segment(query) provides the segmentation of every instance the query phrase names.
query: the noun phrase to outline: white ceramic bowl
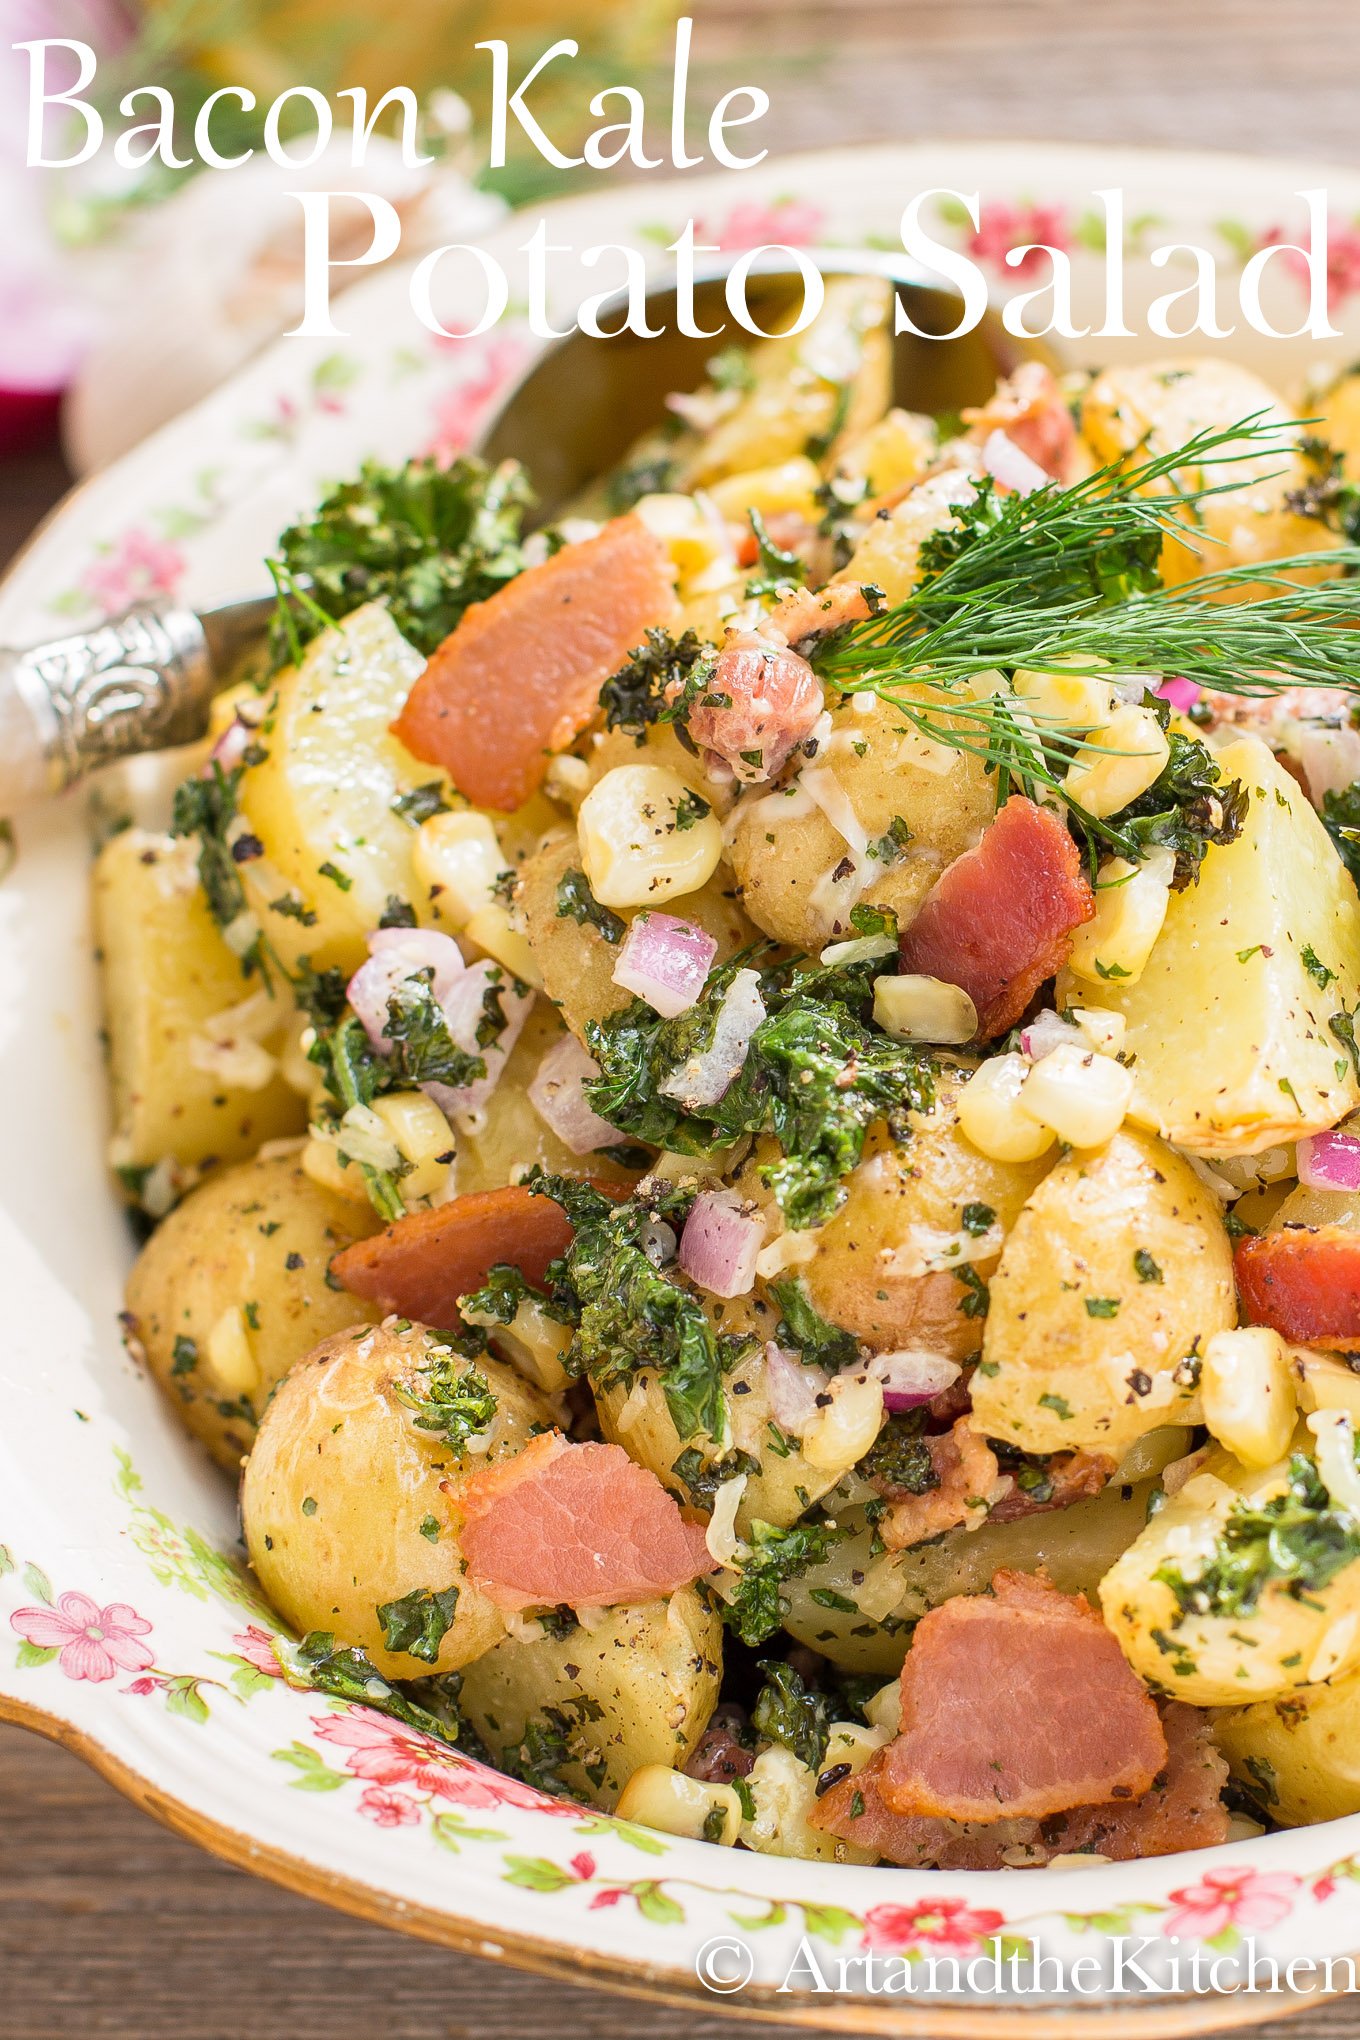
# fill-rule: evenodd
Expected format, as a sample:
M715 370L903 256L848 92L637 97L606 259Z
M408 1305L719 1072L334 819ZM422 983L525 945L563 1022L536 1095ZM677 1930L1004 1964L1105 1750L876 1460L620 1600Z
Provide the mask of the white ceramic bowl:
M106 1104L87 902L88 844L81 804L72 802L21 825L16 866L0 887L0 1046L5 1074L0 1213L5 1334L0 1343L0 1713L73 1746L155 1815L238 1863L373 1918L511 1963L713 2004L695 1970L705 1944L735 1936L749 1954L710 1958L719 1980L748 1959L753 1979L728 2005L855 2031L1037 2032L1055 1995L950 1990L925 2004L926 1956L971 1955L995 1932L1038 1942L1045 1953L1095 1961L1058 1995L1064 2032L1186 2032L1277 2013L1297 1998L1200 1996L1113 1987L1118 1936L1150 1937L1145 1969L1198 1947L1229 1954L1248 1937L1281 1961L1360 1949L1360 1817L1182 1857L1052 1872L948 1874L785 1861L656 1836L541 1797L377 1716L286 1685L269 1648L271 1618L241 1567L233 1496L121 1349L116 1318L132 1240L105 1174ZM532 345L513 321L480 342L433 344L409 316L404 275L395 271L344 297L340 315L353 337L323 346L289 340L68 499L0 590L0 642L21 643L89 620L154 587L208 602L259 586L259 562L286 519L369 452L397 459L433 443L458 447ZM1276 227L1297 228L1302 190L1324 184L1353 259L1360 177L1310 164L1029 146L947 144L813 155L725 179L629 187L556 207L552 239L577 248L623 238L659 250L691 213L722 243L891 241L903 203L925 188L982 192L987 245L1063 237L1074 246L1079 302L1096 306L1102 278L1091 193L1122 184L1145 251L1162 239L1201 242L1231 268ZM832 1982L838 1957L911 1954L912 1995L870 1993L861 1964L846 1994L778 1990L805 1934ZM1323 349L1247 336L1231 348L1283 385L1316 366ZM1178 279L1142 254L1129 263L1129 323ZM1296 282L1283 274L1268 296L1282 325L1300 317ZM525 227L509 220L490 242L508 266ZM128 777L152 799L166 774L147 767ZM561 303L614 277L565 278ZM1330 346L1333 362L1357 352L1354 339Z

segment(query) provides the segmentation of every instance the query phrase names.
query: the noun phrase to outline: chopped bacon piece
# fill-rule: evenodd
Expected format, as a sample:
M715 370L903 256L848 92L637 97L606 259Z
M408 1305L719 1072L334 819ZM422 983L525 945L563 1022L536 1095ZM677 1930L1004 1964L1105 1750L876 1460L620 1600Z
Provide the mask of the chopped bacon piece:
M471 1582L498 1607L513 1611L536 1605L603 1606L643 1602L666 1595L716 1569L701 1526L688 1522L659 1480L615 1444L569 1443L559 1432L537 1434L515 1458L503 1460L446 1489L462 1518L461 1544Z
M1004 1033L1020 1018L1041 984L1067 963L1073 931L1094 915L1094 896L1071 836L1056 813L1016 794L1006 802L977 845L947 868L900 939L900 968L958 985L971 996L979 1015L978 1039L985 1041Z
M1115 1459L1083 1448L1070 1453L1057 1455L1050 1459L1047 1470L1051 1491L1045 1500L1035 1500L1032 1493L1017 1485L991 1508L988 1521L1002 1523L1039 1513L1061 1509L1098 1493L1107 1485L1116 1465Z
M448 1203L408 1215L335 1255L330 1265L336 1280L346 1289L377 1304L380 1308L445 1330L459 1325L458 1299L483 1285L490 1267L503 1262L518 1267L531 1284L542 1286L548 1264L567 1249L573 1229L559 1206L549 1197L536 1195L522 1185L465 1194ZM593 1185L607 1195L623 1199L628 1187L599 1181Z
M887 1752L879 1787L888 1810L985 1823L1017 1816L1038 1817L1143 1794L1166 1762L1166 1745L1153 1700L1084 1596L1065 1596L1041 1576L1005 1571L994 1576L991 1596L956 1596L928 1613L916 1628L902 1673L902 1728Z
M1246 1317L1253 1324L1270 1326L1293 1344L1352 1347L1360 1343L1360 1235L1336 1224L1312 1228L1292 1227L1239 1241L1233 1253L1237 1286Z
M686 728L699 750L714 753L747 782L772 778L798 744L802 742L823 710L821 685L806 661L780 644L753 633L733 633L727 639L702 696L687 713Z
M776 603L761 623L761 635L793 645L827 634L847 624L867 620L874 612L863 585L852 581L834 580L817 590L803 588L790 591Z
M686 1774L704 1782L725 1783L749 1775L755 1761L755 1751L742 1741L738 1732L745 1722L744 1713L735 1706L726 1705L718 1708L684 1767Z
M392 729L417 758L445 769L461 792L476 806L509 813L524 804L541 784L550 753L568 745L595 716L601 687L642 640L647 627L670 623L676 615L673 569L666 548L638 517L629 515L611 521L594 537L567 547L503 585L489 600L473 606L434 653Z
M840 1781L818 1799L809 1817L811 1825L905 1867L975 1870L1041 1866L1059 1855L1087 1852L1114 1860L1134 1860L1220 1844L1228 1838L1229 1816L1220 1799L1228 1768L1212 1742L1209 1720L1202 1711L1171 1701L1160 1709L1168 1759L1148 1790L1138 1798L1071 1810L1045 1819L1013 1818L985 1825L891 1812L878 1791L887 1751L876 1754L859 1774Z
M1026 362L1000 384L985 406L965 409L962 415L971 437L981 443L997 429L1047 473L1060 481L1067 478L1076 442L1076 426L1051 370L1040 362Z
M924 1439L938 1484L921 1496L884 1488L890 1503L878 1526L883 1543L889 1550L902 1550L970 1521L981 1522L987 1514L987 1504L1000 1476L997 1459L983 1438L972 1427L967 1417L960 1417L950 1431Z

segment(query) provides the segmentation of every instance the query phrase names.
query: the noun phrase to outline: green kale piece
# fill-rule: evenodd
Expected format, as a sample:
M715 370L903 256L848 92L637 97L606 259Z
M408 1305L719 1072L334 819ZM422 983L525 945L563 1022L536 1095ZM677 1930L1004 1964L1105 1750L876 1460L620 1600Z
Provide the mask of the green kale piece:
M1211 1557L1197 1576L1188 1579L1176 1565L1162 1565L1153 1576L1171 1589L1183 1614L1240 1619L1250 1616L1267 1586L1278 1585L1296 1599L1317 1594L1360 1556L1360 1521L1335 1507L1311 1459L1296 1452L1290 1456L1287 1489L1258 1505L1239 1499L1225 1518Z
M774 1335L778 1345L796 1348L806 1363L820 1365L833 1372L853 1364L859 1357L858 1344L852 1335L823 1318L812 1304L800 1279L794 1277L769 1283L770 1294L782 1313Z
M1360 779L1356 779L1341 791L1327 791L1323 798L1322 821L1353 882L1360 886Z
M318 630L373 600L385 600L398 631L428 657L449 634L472 604L486 599L522 570L525 560L520 541L523 519L532 499L524 472L514 461L493 468L470 456L444 467L425 457L396 468L366 461L357 479L331 490L309 518L287 529L280 537L276 573L285 592L270 640L275 666L286 665ZM304 601L288 601L287 591L300 585L308 590Z
M843 1201L842 1181L860 1161L867 1129L878 1118L904 1138L908 1112L927 1109L933 1097L932 1064L927 1052L872 1031L860 1011L872 997L870 964L840 970L782 964L764 972L760 985L766 1013L750 1041L742 1070L716 1104L687 1111L662 1093L663 1084L693 1054L710 1046L725 989L745 959L737 956L712 975L697 1005L673 1020L661 1020L641 999L587 1026L587 1043L601 1070L584 1088L594 1110L625 1134L675 1152L698 1154L729 1144L743 1134L773 1133L782 1153L760 1168L761 1179L773 1192L789 1225L797 1230L825 1223Z
M378 1672L367 1652L360 1647L338 1644L332 1632L308 1631L298 1646L298 1656L308 1684L321 1693L387 1714L413 1729L452 1745L467 1739L456 1704L457 1675L420 1681L421 1691L443 1703L437 1709L419 1704Z
M827 1521L801 1523L782 1530L758 1519L751 1525L750 1555L742 1566L740 1578L722 1612L723 1620L746 1645L758 1646L781 1627L787 1615L789 1603L780 1590L784 1582L823 1561L845 1530Z
M687 704L705 686L716 655L712 646L704 643L691 628L675 639L665 628L654 627L647 629L643 643L601 689L600 700L607 728L627 731L639 736L652 723L674 720L674 703L667 698L671 693Z
M921 1496L939 1487L940 1481L924 1434L924 1409L898 1413L888 1418L870 1449L854 1470L883 1494Z
M485 1432L498 1414L499 1402L489 1383L467 1355L458 1353L456 1348L444 1348L419 1369L427 1386L419 1391L399 1382L393 1385L398 1399L413 1413L412 1420L417 1429L439 1436L459 1458L464 1454L469 1439Z
M248 909L237 856L227 833L238 812L238 794L245 766L239 764L226 772L215 758L203 774L184 780L173 794L171 832L176 837L198 837L198 872L210 912L218 928L225 928ZM258 942L242 961L247 973L260 963ZM255 843L255 838L241 837L244 845Z
M462 1299L463 1312L478 1321L490 1320L503 1326L512 1322L522 1304L528 1301L537 1305L545 1314L562 1322L567 1322L567 1314L561 1304L528 1282L521 1270L512 1264L498 1263L491 1265L482 1287Z
M1137 800L1101 825L1107 842L1132 862L1139 862L1152 847L1171 848L1176 858L1173 886L1179 891L1196 880L1208 846L1231 844L1240 834L1249 807L1249 790L1239 781L1226 782L1210 750L1198 739L1171 728L1167 731L1170 755L1158 778ZM1167 702L1151 702L1165 728L1171 711Z
M627 924L622 918L596 901L583 871L569 869L558 881L556 914L558 918L570 918L580 925L592 925L606 942L616 945L626 932Z
M795 1667L781 1660L760 1660L757 1665L765 1680L752 1710L752 1724L763 1741L785 1747L815 1772L819 1769L827 1749L831 1716L830 1698L825 1693L808 1687Z
M696 1295L669 1280L651 1257L663 1226L678 1234L695 1193L657 1182L618 1206L583 1183L534 1171L527 1180L530 1189L558 1201L576 1229L569 1249L548 1271L553 1294L576 1328L563 1360L569 1374L586 1375L599 1389L632 1380L641 1368L656 1369L681 1442L705 1436L721 1450L730 1442L730 1424L723 1379L751 1341L716 1332Z
M673 456L658 454L646 456L616 469L608 478L605 485L606 506L612 516L625 514L645 495L671 493L679 474L679 464Z
M455 1584L443 1590L417 1589L396 1600L378 1606L376 1612L383 1627L385 1647L390 1651L402 1652L429 1664L437 1662L441 1643L454 1621L460 1591Z

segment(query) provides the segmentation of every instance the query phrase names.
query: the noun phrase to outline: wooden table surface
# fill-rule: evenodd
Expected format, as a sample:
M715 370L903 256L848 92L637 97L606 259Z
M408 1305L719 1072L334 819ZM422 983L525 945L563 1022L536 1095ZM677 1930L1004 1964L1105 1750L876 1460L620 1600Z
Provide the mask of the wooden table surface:
M354 2040L375 2032L390 2040L515 2040L568 2030L587 2040L622 2040L644 2025L652 2040L722 2040L733 2024L560 1984L549 1985L356 1923L221 1865L155 1826L73 1758L16 1730L0 1728L0 2040L67 2040L76 2033L130 2040L232 2040L269 2034L296 2040ZM913 0L691 0L704 75L766 84L774 104L761 135L783 150L850 140L955 135L1125 141L1326 155L1356 161L1360 10L1342 0ZM0 465L0 559L20 541L62 486L59 461L41 455ZM1334 2040L1360 2031L1356 2007L1344 2001L1259 2030L1277 2040Z

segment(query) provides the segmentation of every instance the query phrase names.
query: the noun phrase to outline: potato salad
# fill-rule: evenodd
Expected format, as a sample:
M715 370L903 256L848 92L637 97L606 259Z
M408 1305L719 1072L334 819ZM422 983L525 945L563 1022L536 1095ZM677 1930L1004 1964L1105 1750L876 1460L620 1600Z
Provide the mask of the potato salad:
M816 328L714 355L706 381L556 524L535 529L531 473L474 459L365 467L279 538L270 644L221 696L161 834L129 826L106 842L94 873L116 1120L111 1159L145 1239L125 1299L129 1346L240 1496L245 1552L278 1619L290 1677L397 1713L538 1789L707 1843L828 1861L983 1869L1149 1856L1360 1810L1360 484L1360 377L1315 395L1306 418L1240 366L1188 358L1065 378L1027 361L981 406L939 419L893 405L887 286L835 278Z

